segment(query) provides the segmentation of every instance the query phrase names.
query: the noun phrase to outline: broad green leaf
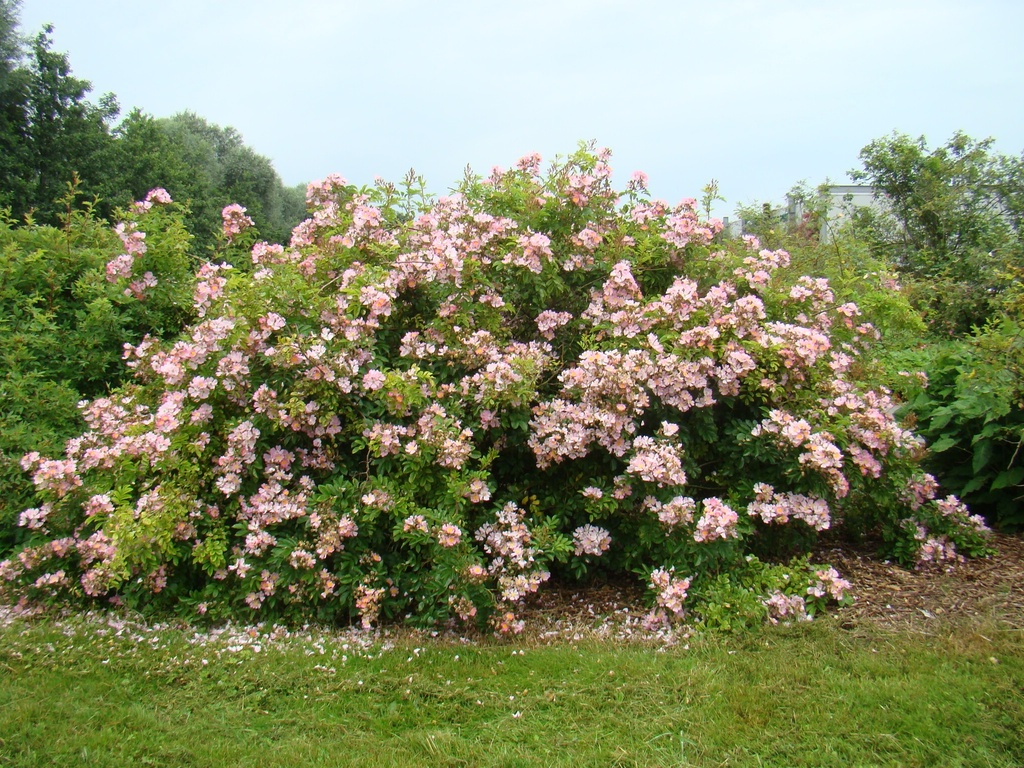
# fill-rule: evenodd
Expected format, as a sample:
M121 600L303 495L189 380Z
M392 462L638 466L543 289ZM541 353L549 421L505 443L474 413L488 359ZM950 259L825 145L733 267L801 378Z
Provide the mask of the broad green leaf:
M960 496L965 496L981 489L985 487L989 480L990 475L979 475L974 477L964 485L960 492Z
M992 437L1003 428L1003 425L995 422L986 423L982 431L975 436L972 442L975 443L980 439Z
M1024 466L1018 466L1000 472L992 483L991 489L996 490L1017 485L1024 479Z
M921 391L910 404L910 409L915 411L923 409L932 404L933 400L926 391Z
M987 439L975 443L972 465L973 472L978 475L988 464L991 459L993 450L992 442Z

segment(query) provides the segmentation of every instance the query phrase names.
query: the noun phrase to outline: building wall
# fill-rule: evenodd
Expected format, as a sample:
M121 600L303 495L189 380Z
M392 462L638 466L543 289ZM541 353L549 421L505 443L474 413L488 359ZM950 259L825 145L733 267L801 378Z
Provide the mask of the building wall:
M884 197L877 197L874 186L864 185L831 185L823 190L828 199L829 220L823 223L820 237L823 242L829 240L833 231L849 218L853 211L859 208L872 208L880 211L885 209L886 204ZM805 212L805 208L800 200L787 196L787 207L790 221L799 221Z

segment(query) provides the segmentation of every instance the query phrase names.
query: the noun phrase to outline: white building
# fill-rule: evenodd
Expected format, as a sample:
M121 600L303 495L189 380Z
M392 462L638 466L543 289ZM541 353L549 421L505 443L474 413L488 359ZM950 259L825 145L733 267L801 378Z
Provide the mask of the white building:
M827 221L823 222L820 238L823 242L829 240L832 232L850 218L855 210L861 208L871 208L877 211L885 210L886 204L884 196L877 196L875 187L867 185L831 185L818 188L818 193L825 196L826 209L828 213ZM786 221L799 222L806 210L803 198L787 195Z

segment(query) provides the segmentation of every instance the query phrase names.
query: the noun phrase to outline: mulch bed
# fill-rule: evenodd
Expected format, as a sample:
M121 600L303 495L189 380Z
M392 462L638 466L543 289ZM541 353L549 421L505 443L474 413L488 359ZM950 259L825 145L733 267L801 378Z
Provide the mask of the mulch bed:
M914 628L936 620L981 622L994 621L1016 628L1024 628L1024 537L995 534L992 543L997 553L989 558L969 559L962 563L936 565L918 570L908 570L872 557L869 552L860 552L846 548L832 549L821 554L821 559L829 562L853 585L854 603L840 610L842 620L859 625L870 624L885 628Z
M1007 628L1024 629L1024 537L994 533L992 544L997 553L989 558L969 559L961 563L942 563L911 571L889 562L880 561L870 546L826 545L815 553L814 561L833 565L852 586L853 603L838 610L838 618L845 628L922 631L950 622L995 623ZM531 631L552 636L592 635L595 627L605 626L610 637L623 637L622 627L634 627L640 636L639 625L645 613L642 585L633 582L578 588L550 584L543 587L534 602L521 614Z

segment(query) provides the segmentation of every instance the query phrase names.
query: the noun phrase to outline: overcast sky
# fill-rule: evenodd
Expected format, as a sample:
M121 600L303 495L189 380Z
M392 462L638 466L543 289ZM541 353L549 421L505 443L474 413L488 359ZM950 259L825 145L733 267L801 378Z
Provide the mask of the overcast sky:
M94 94L116 93L125 115L133 106L159 118L189 109L216 124L235 127L253 149L271 159L286 185L307 182L337 171L357 184L379 176L395 181L411 167L426 176L430 190L441 194L459 179L466 165L483 174L537 150L547 159L574 151L579 141L593 139L613 151L612 164L621 185L635 169L648 172L652 193L673 203L684 197L699 197L703 185L715 177L727 202L716 207L717 215L730 215L737 204L781 199L794 182L844 182L865 143L896 130L940 146L959 128L975 138L995 136L997 150L1018 155L1024 147L1024 3L1017 0L776 0L770 3L751 0L436 0L427 3L408 0L171 0L21 0L22 32L33 35L46 23L54 24L54 49L67 52L75 75L93 82Z

